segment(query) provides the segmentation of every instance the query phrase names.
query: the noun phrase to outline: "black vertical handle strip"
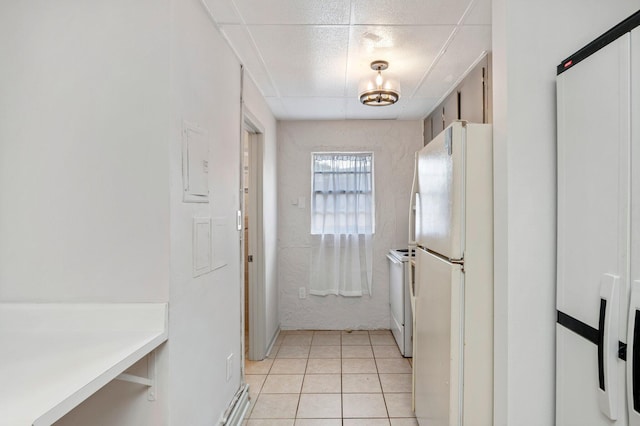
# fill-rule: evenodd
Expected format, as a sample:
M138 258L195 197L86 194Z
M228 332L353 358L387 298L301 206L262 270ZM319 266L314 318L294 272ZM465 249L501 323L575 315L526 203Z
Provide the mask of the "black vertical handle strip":
M598 341L598 366L599 388L604 391L606 391L605 387L604 366L604 329L605 325L606 305L607 301L601 298L599 318Z
M636 310L635 311L633 339L633 355L632 378L633 407L635 412L640 412L640 377L638 377L640 372L640 311Z
M583 322L564 313L558 310L557 313L557 323L570 330L595 345L598 345L599 337L599 330L596 329ZM618 358L626 362L627 358L627 344L619 341L618 344Z

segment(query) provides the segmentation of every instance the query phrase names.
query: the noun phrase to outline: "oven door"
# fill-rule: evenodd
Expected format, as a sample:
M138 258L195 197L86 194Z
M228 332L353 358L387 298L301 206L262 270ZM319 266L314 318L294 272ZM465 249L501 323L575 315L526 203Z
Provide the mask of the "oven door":
M392 254L388 254L387 257L389 260L389 275L390 279L389 286L390 316L390 328L401 352L404 356L405 350L404 344L405 340L405 305L404 307L405 296L404 262L400 260Z

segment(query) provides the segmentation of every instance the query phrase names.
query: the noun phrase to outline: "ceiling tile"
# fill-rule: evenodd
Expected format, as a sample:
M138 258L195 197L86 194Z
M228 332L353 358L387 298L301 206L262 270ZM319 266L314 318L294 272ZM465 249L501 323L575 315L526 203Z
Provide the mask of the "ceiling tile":
M352 24L421 24L425 25L434 24L457 24L467 7L469 0L353 0L353 9Z
M248 26L250 31L261 55L273 79L277 90L281 96L291 96L330 97L343 96L345 89L345 76L349 35L348 27L318 26Z
M359 90L359 82L369 80L375 77L375 72L371 70L370 65L372 61L381 59L389 62L389 69L383 72L383 77L397 80L401 86L401 93L406 96L412 94L424 75L425 71L432 63L455 27L442 25L443 26L361 26L353 27L350 35L347 89L348 96L356 97Z
M462 26L457 33L446 51L431 71L423 83L418 89L415 94L416 97L425 98L441 98L481 55L483 51L489 51L491 48L491 26Z
M234 0L242 15L246 24L348 24L350 13L350 0L258 0Z
M434 98L413 98L411 99L407 99L400 114L399 115L399 119L407 120L422 119L436 106L436 102L440 99Z
M213 17L214 21L219 24L224 23L240 23L241 21L240 17L239 17L233 4L232 0L204 0L205 5Z
M281 101L287 113L286 119L301 120L313 119L328 120L341 120L345 119L345 99L342 97L327 97L329 98L320 97L316 98L312 97L294 97L288 98L284 97Z
M277 119L418 119L424 117L478 57L482 51L491 49L491 0L207 0L203 0L226 38L265 97ZM401 100L397 105L381 108L360 105L357 96L360 82L376 76L370 68L371 61L379 59L388 60L391 66L382 76L398 80L401 85ZM446 41L452 42L443 50ZM440 57L436 56L442 51L446 52Z
M227 39L245 67L246 71L250 74L256 84L264 96L277 96L278 94L264 65L257 53L246 27L237 25L221 25L220 28L222 32Z
M491 17L492 11L491 4L491 0L475 0L475 1L472 7L464 21L463 24L468 25L491 25Z
M266 101L271 111L276 119L285 119L289 117L283 104L280 98L270 97L265 97Z

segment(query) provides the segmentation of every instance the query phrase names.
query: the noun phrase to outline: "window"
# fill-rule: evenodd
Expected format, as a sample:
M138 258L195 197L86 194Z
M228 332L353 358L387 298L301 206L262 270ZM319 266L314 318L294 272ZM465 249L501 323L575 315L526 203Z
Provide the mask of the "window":
M345 153L312 153L312 162L311 234L374 234L374 206L373 153Z

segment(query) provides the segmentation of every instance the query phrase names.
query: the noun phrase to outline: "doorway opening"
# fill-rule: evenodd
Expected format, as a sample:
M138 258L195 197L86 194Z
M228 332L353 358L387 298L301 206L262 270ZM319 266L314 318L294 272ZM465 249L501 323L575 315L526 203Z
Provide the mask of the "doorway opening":
M243 284L244 288L243 317L244 358L250 360L262 360L266 355L266 323L264 277L264 259L262 199L262 178L263 134L258 123L245 111L243 122L242 139L242 187L243 213L242 217L243 229L243 253L244 275Z

